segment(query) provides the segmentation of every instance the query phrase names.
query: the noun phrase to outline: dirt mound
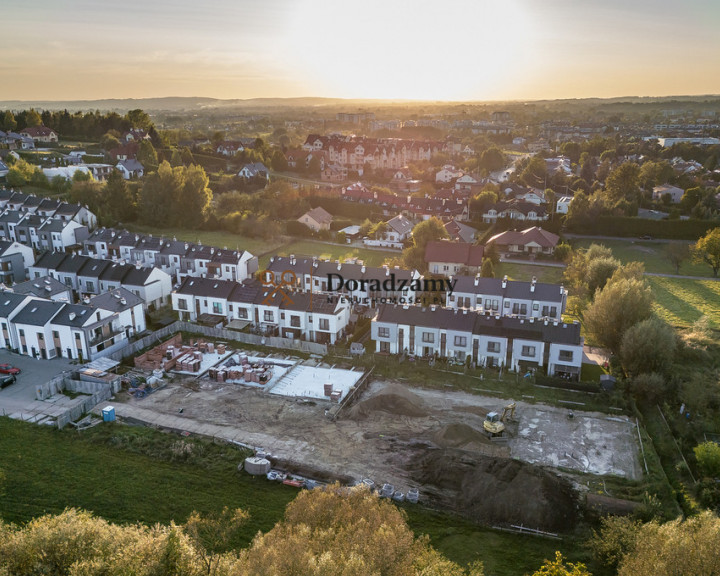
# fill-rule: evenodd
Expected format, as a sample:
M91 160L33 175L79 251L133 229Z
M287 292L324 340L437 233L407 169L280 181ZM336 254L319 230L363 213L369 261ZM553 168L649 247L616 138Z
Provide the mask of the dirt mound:
M412 466L413 475L423 484L431 489L431 495L463 515L485 524L518 525L554 532L569 530L574 526L577 516L576 495L568 481L541 468L510 459L476 456L457 450L434 451Z
M404 386L397 384L390 384L376 394L357 403L349 411L349 417L356 420L366 418L376 412L383 412L397 416L420 417L427 416L427 412L423 406L423 401L415 394L411 392Z
M451 423L441 428L432 436L432 440L439 446L445 448L467 448L479 444L490 444L491 442L487 436L482 432L466 424L460 423Z

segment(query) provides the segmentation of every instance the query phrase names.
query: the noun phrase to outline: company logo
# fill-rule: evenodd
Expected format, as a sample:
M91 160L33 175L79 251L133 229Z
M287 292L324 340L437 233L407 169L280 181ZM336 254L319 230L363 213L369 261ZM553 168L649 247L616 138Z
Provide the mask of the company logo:
M291 270L285 270L279 277L278 282L275 275L272 271L266 269L260 275L263 286L274 289L268 293L262 302L263 305L271 305L276 295L280 296L281 300L280 304L291 304L294 302L285 289L287 286L290 291L294 289L297 284L297 275Z

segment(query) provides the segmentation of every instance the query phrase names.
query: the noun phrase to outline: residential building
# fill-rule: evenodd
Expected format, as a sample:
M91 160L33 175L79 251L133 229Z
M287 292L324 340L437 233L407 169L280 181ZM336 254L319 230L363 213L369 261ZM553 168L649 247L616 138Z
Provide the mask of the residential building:
M89 306L106 311L117 316L116 324L124 331L126 338L130 339L135 335L145 332L147 328L144 307L144 301L138 296L124 288L120 287L111 291L92 297L89 302Z
M552 255L559 240L559 236L553 233L544 230L538 227L532 227L521 231L511 230L500 233L492 237L488 240L486 245L494 244L500 252L508 254L525 254L532 255L537 254Z
M445 228L451 241L456 242L462 242L470 244L474 243L476 239L477 230L455 219L451 219L444 224Z
M30 295L14 293L11 291L1 291L0 296L0 346L10 350L20 350L21 347L18 332L15 328L13 322L14 318L24 307L29 302L33 299Z
M269 179L269 170L263 163L259 162L255 162L243 166L238 173L238 176L245 179L251 179L258 178Z
M140 178L144 175L144 166L136 159L126 159L118 162L115 168L120 171L124 179L128 180Z
M448 309L434 306L428 307L387 305L381 307L371 326L371 337L376 343L376 352L390 354L408 354L413 356L444 357L488 367L504 367L511 370L520 371L545 368L547 374L579 379L582 364L583 346L579 323L568 324L557 321L506 317L484 314L470 310Z
M484 278L478 276L453 276L454 287L452 292L446 292L445 306L449 308L464 308L494 315L534 318L549 318L560 321L566 308L567 290L561 285L540 283L534 278L529 282L508 280L507 275L502 279Z
M70 303L74 302L72 291L69 287L50 276L47 275L33 278L29 280L15 284L12 288L12 292L18 294L32 296L38 298L51 300L57 302Z
M428 271L432 274L439 274L445 276L454 276L463 272L472 274L480 271L484 252L483 246L460 242L440 241L431 241L426 244L425 261L428 266Z
M652 199L656 201L663 201L664 197L669 197L671 203L676 204L680 203L685 191L681 188L668 184L662 184L653 188Z
M315 232L322 230L329 230L333 217L325 210L321 206L311 209L297 220Z
M37 143L58 143L58 134L53 130L44 126L38 126L36 127L27 127L20 132L20 135L30 138Z

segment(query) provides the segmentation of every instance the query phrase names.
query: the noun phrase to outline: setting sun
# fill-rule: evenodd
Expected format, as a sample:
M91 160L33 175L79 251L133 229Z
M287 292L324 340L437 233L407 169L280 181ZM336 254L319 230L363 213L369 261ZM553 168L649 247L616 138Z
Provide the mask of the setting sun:
M368 0L359 11L358 5L323 0L297 3L292 43L299 48L290 54L291 61L313 81L314 91L341 97L450 100L497 97L499 85L505 93L522 59L523 53L531 49L527 17L516 1L498 2L466 2L441 4L427 0L412 2L392 2Z

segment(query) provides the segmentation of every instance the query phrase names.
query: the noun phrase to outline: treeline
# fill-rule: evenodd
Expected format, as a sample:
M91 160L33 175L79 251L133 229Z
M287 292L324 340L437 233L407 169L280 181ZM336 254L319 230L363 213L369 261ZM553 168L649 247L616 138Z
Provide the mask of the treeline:
M606 235L624 237L630 237L651 236L655 238L686 240L696 240L718 225L718 221L690 219L686 220L653 220L622 216L602 215L589 215L585 218L567 219L567 231L591 235Z
M0 117L0 129L4 131L20 131L26 128L42 125L52 129L63 139L98 140L104 135L109 132L121 134L133 128L141 128L149 131L151 137L158 144L159 139L149 116L142 110L132 110L123 116L115 112L100 113L100 111L78 112L71 113L66 109L62 111L54 111L46 110L41 112L31 109L14 112L7 110Z

